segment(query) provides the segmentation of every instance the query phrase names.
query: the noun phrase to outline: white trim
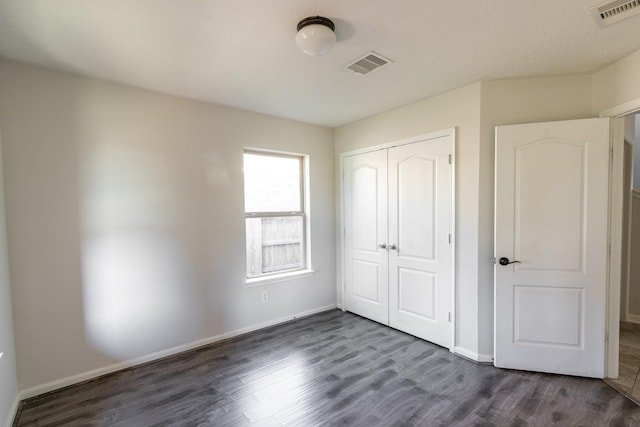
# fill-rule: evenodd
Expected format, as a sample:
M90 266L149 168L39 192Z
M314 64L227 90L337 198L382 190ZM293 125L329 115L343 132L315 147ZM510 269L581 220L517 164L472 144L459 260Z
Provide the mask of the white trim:
M497 178L498 156L496 127L493 132L494 138L493 142L494 146L494 152L493 161L494 165L493 188L494 195L493 204L493 223L494 229L492 246L493 246L493 289L493 320L492 324L493 328L493 353L495 358L497 351L496 352L497 344L497 324L496 320L497 302L496 293L497 295L496 265L496 254L497 224L496 218L497 206L496 188L498 183Z
M339 190L339 199L338 203L339 211L339 216L337 241L338 257L336 258L337 288L337 295L341 295L341 309L346 312L346 300L345 302L346 286L345 270L344 263L346 250L345 247L345 233L346 235L344 212L344 157L341 153L339 157L339 168L338 172Z
M636 315L628 314L627 316L627 320L625 321L632 323L640 324L640 315Z
M488 354L480 354L476 352L471 351L463 347L455 346L452 352L457 355L478 363L489 363L493 364L494 360L492 355Z
M617 378L619 367L619 342L620 300L622 276L622 244L624 189L624 118L617 117L611 118L606 117L609 121L610 137L610 147L612 154L609 165L609 193L608 222L609 248L607 264L608 268L608 275L606 289L607 300L605 302L605 333L608 338L605 344L605 378Z
M249 154L266 156L295 158L300 160L301 164L301 177L300 196L303 210L292 212L285 211L267 212L258 213L254 212L245 213L245 218L260 218L276 216L298 216L302 218L304 229L303 244L304 252L303 256L304 260L304 269L273 274L265 274L255 277L245 277L245 286L249 287L286 280L310 276L315 273L312 266L311 243L311 222L310 191L310 154L297 153L267 149L245 147L242 154ZM245 247L245 257L247 256Z
M20 399L27 399L65 387L89 380L108 374L163 358L228 339L300 318L337 308L334 304L279 318L280 319L270 321L222 334L185 344L137 358L107 366L94 370L82 373L40 385L21 391L20 395Z
M298 270L292 272L282 273L270 275L266 275L253 278L249 278L245 279L245 287L254 287L271 283L279 282L303 278L312 276L316 273L314 270Z
M392 148L398 146L410 144L451 135L451 136L455 136L455 127L429 133L390 142L346 152L340 153L341 162L343 158L360 154ZM343 170L341 166L341 171Z
M628 102L608 109L600 112L599 116L602 118L607 117L623 117L627 115L635 113L640 111L640 98Z
M613 373L617 374L619 367L612 362L619 360L619 334L620 308L619 298L620 294L620 282L611 282L611 275L607 284L607 295L618 294L617 306L613 298L608 297L607 306L607 317L606 332L609 339L606 348L605 361L606 359L605 372L605 377L614 377ZM600 112L599 117L621 118L640 111L640 97L625 103ZM621 173L616 169L624 166L619 162L613 162L611 173ZM621 258L609 257L609 264L616 263L619 267L621 264ZM623 206L611 206L612 200L610 200L609 212L613 209L617 209L621 210ZM614 225L610 223L610 231ZM623 224L619 223L620 228L620 230ZM626 320L629 321L629 316Z
M341 282L338 286L342 296L342 311L348 310L345 300L346 284L344 273L344 254L346 253L344 238L345 223L344 212L344 168L343 164L346 157L377 151L443 137L450 137L451 141L451 154L452 158L451 169L451 204L450 221L451 243L450 247L451 253L450 257L451 261L451 286L452 290L451 305L451 342L449 350L454 353L456 338L456 313L455 309L456 305L456 291L457 287L455 271L456 269L456 253L455 249L456 235L456 213L455 209L456 189L455 173L456 157L455 146L456 148L456 127L446 129L386 143L346 152L340 153L339 158L339 178L340 186L339 190L340 198L339 202L340 210L339 232L340 270L340 276Z
M4 425L7 427L12 427L14 424L17 414L21 400L19 395L16 395L16 396L7 416L7 417L6 421Z
M608 298L607 305L607 316L606 333L609 338L606 348L605 361L606 359L605 372L605 377L614 377L613 374L618 372L618 365L614 366L613 361L619 361L619 334L620 308L619 298L620 294L620 282L615 283L609 280L607 284L607 292L610 296L612 293L618 295L618 299L617 306L613 298ZM601 111L599 115L601 117L620 118L640 111L640 97L623 104ZM609 263L616 263L619 267L621 264L621 258L616 259L610 256ZM614 162L612 166L612 172L618 172L615 168L621 168L623 164ZM622 209L622 206L612 207L610 204L609 209ZM613 225L610 222L610 230ZM621 228L622 224L618 224ZM629 321L629 316L626 320Z
M620 294L624 285L625 293L624 307L621 306L622 312L620 317L620 321L627 321L629 313L629 303L631 272L631 245L632 241L631 237L632 217L633 195L633 189L624 188L624 198L623 203L627 203L627 211L623 214L628 216L626 223L622 224L623 239L624 247L622 255L626 256L626 270L622 272L621 289ZM624 172L625 188L628 181L631 184L633 180L633 169L634 147L633 143L625 139L624 146Z
M456 310L457 305L456 300L457 279L456 281L456 248L457 244L456 221L456 166L457 162L456 143L456 127L450 129L451 141L451 168L450 172L451 180L450 231L451 238L450 251L450 258L451 262L450 269L451 295L451 340L450 351L454 351L456 340Z

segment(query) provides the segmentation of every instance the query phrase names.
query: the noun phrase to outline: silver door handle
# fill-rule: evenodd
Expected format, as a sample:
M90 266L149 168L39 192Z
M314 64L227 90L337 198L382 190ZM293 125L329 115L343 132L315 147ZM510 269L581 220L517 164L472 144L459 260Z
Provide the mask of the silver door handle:
M396 250L396 248L397 248L395 244L391 244L387 247L391 250Z
M387 247L388 246L384 243L382 243L377 246L381 249L386 249Z

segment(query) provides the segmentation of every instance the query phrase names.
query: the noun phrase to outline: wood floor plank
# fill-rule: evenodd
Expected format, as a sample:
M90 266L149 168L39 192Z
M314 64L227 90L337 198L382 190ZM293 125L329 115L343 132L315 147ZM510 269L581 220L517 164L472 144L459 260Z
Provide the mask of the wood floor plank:
M305 318L170 357L24 401L14 425L19 426L293 426L492 426L576 426L615 426L640 425L640 408L600 380L496 369L492 366L478 365L453 355L445 349L354 315L335 310Z

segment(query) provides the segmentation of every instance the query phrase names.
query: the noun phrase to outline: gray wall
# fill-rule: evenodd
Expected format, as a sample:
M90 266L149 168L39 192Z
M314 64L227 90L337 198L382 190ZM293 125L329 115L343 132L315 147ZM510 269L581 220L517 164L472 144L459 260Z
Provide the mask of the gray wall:
M630 271L628 312L629 314L627 320L638 323L640 323L640 262L637 261L640 260L640 193L635 193L632 199L632 214L631 237L631 253L629 267Z
M627 117L625 121L625 139L629 141L633 144L633 187L634 191L630 201L631 205L631 221L630 230L628 230L630 241L630 254L628 266L629 274L629 280L627 289L623 289L621 293L622 314L621 318L628 321L640 323L640 263L636 261L640 259L640 113L633 116Z
M2 161L2 136L0 132L0 352L2 356L0 360L0 426L9 425L18 401L18 387L17 380L15 347L13 331L11 298L9 278L7 248L5 207L4 202L4 185Z
M335 306L334 210L333 187L333 134L331 129L197 102L10 62L0 62L0 127L3 132L8 231L19 386L29 394L38 393L175 348L293 318L298 315ZM245 284L245 254L242 162L245 146L310 155L311 254L314 276L250 287ZM261 303L261 291L270 291L270 302Z

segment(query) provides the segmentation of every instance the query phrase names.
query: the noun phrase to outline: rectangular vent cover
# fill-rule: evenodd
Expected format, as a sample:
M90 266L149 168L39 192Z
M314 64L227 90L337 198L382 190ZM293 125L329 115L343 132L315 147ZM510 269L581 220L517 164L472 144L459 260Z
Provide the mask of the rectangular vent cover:
M374 52L369 52L346 66L345 67L346 69L358 74L362 75L366 75L385 67L385 66L389 65L394 62Z
M640 11L640 0L617 0L613 1L608 1L592 8L592 10L598 21L601 25L609 25L638 14Z

